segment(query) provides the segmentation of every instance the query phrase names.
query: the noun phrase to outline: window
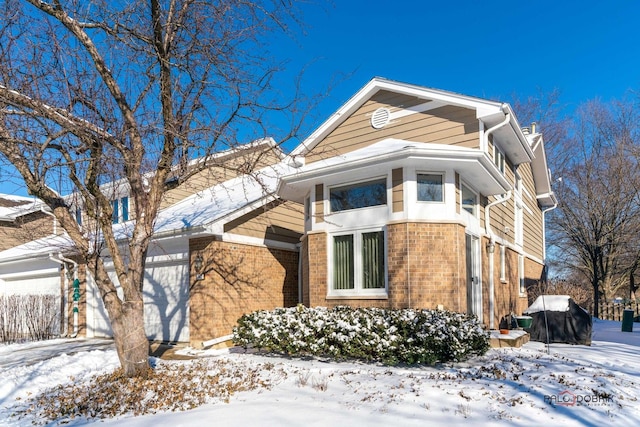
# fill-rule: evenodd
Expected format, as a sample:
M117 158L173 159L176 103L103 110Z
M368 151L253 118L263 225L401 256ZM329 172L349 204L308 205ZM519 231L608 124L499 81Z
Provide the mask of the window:
M418 201L435 202L443 202L443 178L441 174L417 174L417 197Z
M494 162L502 174L504 174L505 170L505 156L503 152L494 144L493 146Z
M474 216L477 216L477 194L472 190L465 185L461 183L461 205L464 210L468 212Z
M352 234L337 235L333 236L333 291L337 294L352 294L356 293L371 294L385 293L386 282L385 268L386 264L385 251L385 236L382 230L363 232L359 231Z
M332 213L347 210L382 205L387 204L387 193L386 178L365 182L338 187L330 188L330 204Z
M82 211L80 208L76 208L75 213L75 218L78 225L82 226Z
M122 222L128 221L129 217L128 213L129 209L129 202L128 197L125 196L120 199L116 199L111 202L113 210L112 218L112 222L115 224Z

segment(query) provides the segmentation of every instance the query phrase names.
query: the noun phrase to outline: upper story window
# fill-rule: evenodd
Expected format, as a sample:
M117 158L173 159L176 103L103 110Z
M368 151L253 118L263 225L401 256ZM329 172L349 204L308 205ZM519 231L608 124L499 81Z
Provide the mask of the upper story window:
M461 184L461 207L472 215L477 217L477 212L478 210L477 205L478 201L478 197L476 193L464 184Z
M505 170L505 156L503 151L494 144L493 146L494 162L495 164L502 174L504 174Z
M129 217L128 213L129 209L129 198L125 196L119 199L112 200L113 213L112 222L115 224L123 222L128 221Z
M387 204L387 192L386 177L381 179L332 188L330 190L330 206L332 212L338 212L346 210L383 205Z
M78 225L82 226L82 212L81 208L76 208L75 211L75 218Z
M443 182L443 178L442 174L429 174L421 173L417 175L417 201L434 202L444 202Z

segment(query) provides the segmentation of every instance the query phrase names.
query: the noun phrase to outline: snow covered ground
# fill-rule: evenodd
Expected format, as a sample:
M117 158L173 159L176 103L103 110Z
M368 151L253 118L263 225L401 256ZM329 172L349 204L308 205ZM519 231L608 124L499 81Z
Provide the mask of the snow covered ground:
M248 354L241 351L186 351L211 361L224 359L250 367L261 366L273 387L234 394L228 403L213 402L190 411L141 416L127 416L101 422L100 425L136 426L263 425L273 426L288 425L320 426L335 425L366 426L406 426L479 424L485 426L537 425L564 426L640 426L640 325L635 323L633 333L622 333L620 322L598 321L594 323L593 343L591 347L551 344L549 355L544 344L531 342L519 349L504 348L492 350L484 356L465 363L436 367L390 367L357 363L338 363L316 360L297 360ZM103 341L94 342L101 349L90 349L91 341L56 340L53 347L40 343L0 346L0 425L29 425L32 420L11 418L12 405L47 388L93 374L107 372L117 367L118 361L112 345ZM86 425L94 420L66 420L64 425ZM159 363L193 363L189 361L155 361Z

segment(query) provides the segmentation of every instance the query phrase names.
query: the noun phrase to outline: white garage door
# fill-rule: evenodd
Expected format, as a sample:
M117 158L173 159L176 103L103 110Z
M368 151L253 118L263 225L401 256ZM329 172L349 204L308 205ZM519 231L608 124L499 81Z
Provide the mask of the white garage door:
M145 309L145 330L149 339L168 342L189 342L188 281L188 242L169 242L162 245L155 244L150 248L145 271L145 280L143 288ZM90 293L88 291L87 310L88 335L96 337L113 336L106 311L94 284L90 282ZM110 277L117 283L117 279L111 270Z

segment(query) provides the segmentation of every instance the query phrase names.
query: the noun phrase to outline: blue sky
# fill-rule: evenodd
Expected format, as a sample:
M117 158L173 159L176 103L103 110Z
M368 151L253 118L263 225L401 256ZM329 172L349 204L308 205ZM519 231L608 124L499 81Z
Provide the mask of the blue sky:
M558 89L567 115L580 103L596 98L607 101L640 89L640 1L508 1L502 0L464 1L337 0L304 5L302 19L305 23L305 33L294 40L279 38L271 50L276 57L289 60L281 88L285 95L290 89L291 76L306 67L302 89L309 94L321 93L325 96L306 126L310 132L336 110L370 79L375 76L491 99L509 102L514 96L523 98ZM0 192L25 195L24 190L0 181Z
M328 116L371 78L375 76L496 100L509 101L515 95L524 98L555 89L560 89L562 103L568 113L584 101L596 98L606 100L623 97L628 90L640 90L640 1L507 1L501 0L436 2L432 1L383 1L337 1L331 6L308 6L305 19L309 26L292 66L314 61L307 75L309 91L317 90L335 74L349 74L349 78L337 85L321 107L323 116Z

